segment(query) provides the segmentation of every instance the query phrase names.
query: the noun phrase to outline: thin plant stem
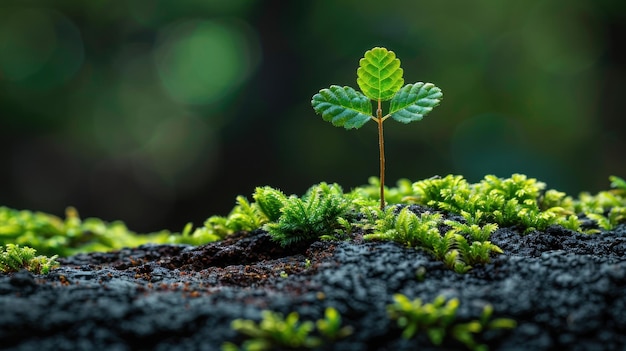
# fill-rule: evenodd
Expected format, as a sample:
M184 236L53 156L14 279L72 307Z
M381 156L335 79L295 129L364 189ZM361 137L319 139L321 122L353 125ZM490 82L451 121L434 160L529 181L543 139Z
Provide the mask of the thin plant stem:
M384 191L385 177L385 161L384 144L383 123L390 115L383 117L382 112L382 100L379 99L377 108L376 113L376 117L371 117L378 125L379 146L380 174L380 209L384 211L385 203Z

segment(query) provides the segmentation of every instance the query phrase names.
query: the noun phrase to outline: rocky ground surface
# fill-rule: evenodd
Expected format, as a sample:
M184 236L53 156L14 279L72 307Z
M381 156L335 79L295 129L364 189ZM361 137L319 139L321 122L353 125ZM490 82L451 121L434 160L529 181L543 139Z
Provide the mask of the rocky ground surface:
M518 322L517 329L484 334L481 340L494 350L626 350L626 226L595 235L578 234L556 227L522 236L512 228L498 229L491 241L505 250L488 265L476 267L464 276L451 271L425 253L388 242L315 242L284 250L272 241L264 231L258 231L199 247L171 246L145 246L108 253L83 254L63 259L61 267L44 276L21 272L0 276L0 350L218 350L225 341L240 343L243 339L229 327L234 318L260 319L260 311L267 309L284 313L297 311L302 319L316 320L322 317L325 307L333 306L341 313L344 323L353 327L353 334L333 344L326 344L324 350L463 350L463 345L448 342L436 349L422 333L416 340L404 340L396 323L388 318L386 308L395 292L429 301L440 295L461 300L457 315L461 322L478 318L485 303L493 304L495 317L510 317ZM417 270L425 272L423 281L417 278Z

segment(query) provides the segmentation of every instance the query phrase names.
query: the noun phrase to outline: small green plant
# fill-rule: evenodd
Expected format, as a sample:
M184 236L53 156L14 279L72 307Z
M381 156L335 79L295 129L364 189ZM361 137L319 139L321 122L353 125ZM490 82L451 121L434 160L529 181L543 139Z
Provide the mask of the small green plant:
M278 221L282 213L281 210L284 206L287 200L287 196L279 190L267 186L263 187L257 187L253 196L256 204L269 223Z
M53 268L60 264L56 261L57 255L51 257L41 256L36 256L36 250L29 247L19 247L19 245L11 244L7 244L5 249L0 245L0 272L6 273L18 271L24 269L36 274L47 274Z
M337 221L339 228L334 230L334 235L326 235L320 236L320 240L335 240L348 239L353 233L355 226L349 220L342 217L337 217Z
M403 178L397 181L395 187L384 186L384 194L386 203L395 204L404 203L413 197L412 183L409 179ZM368 178L368 185L355 188L353 191L358 192L360 196L370 199L376 199L380 204L380 191L381 183L378 177L372 176Z
M447 301L443 296L439 296L431 303L424 303L419 298L412 300L401 294L393 295L394 303L387 306L387 310L390 318L397 321L397 326L403 329L402 338L411 339L419 332L425 332L432 343L437 346L442 344L446 336L450 335L455 340L461 343L471 350L476 351L486 351L488 347L475 341L474 336L487 330L506 329L513 329L516 325L516 321L506 318L491 319L493 307L487 304L483 309L480 319L467 322L456 322L456 312L459 306L459 300L454 298Z
M364 235L364 239L371 240L393 240L409 247L420 247L425 249L434 253L436 244L439 240L440 236L438 226L443 216L439 213L435 213L425 212L418 215L412 212L409 207L404 207L396 216L394 208L388 209L383 217L377 221L376 233Z
M147 243L167 243L171 233L166 231L140 235L129 230L123 222L117 221L109 223L97 218L81 219L76 209L68 206L64 219L47 213L11 209L6 207L0 207L0 245L11 243L31 247L41 254L48 256L57 255L63 257L81 252L108 251L125 247L135 247Z
M498 227L516 227L527 233L534 230L542 230L551 225L560 225L570 230L591 234L600 231L594 228L581 230L581 218L586 216L596 221L599 228L608 230L625 221L626 191L618 186L620 178L611 176L614 189L593 195L583 192L577 199L552 189L545 190L546 184L520 174L514 174L509 178L499 178L488 174L481 182L472 184L459 175L438 176L416 182L401 178L395 187L386 188L386 199L392 204L418 204L432 209L424 219L431 219L425 232L406 228L424 228L424 222L416 226L412 221L418 219L415 214L403 213L394 206L381 210L379 206L379 179L371 177L368 185L355 188L345 194L338 185L322 183L314 186L302 197L284 195L281 191L270 187L259 187L254 191L252 204L243 196L238 196L236 205L227 217L213 216L193 232L188 225L181 235L170 235L173 243L187 243L197 245L221 239L236 231L250 231L260 228L266 229L274 239L284 245L307 240L345 240L362 231L365 239L393 240L412 247L423 249L444 262L446 266L458 272L467 271L472 265L489 262L490 253L500 253L500 249L487 240ZM462 219L451 221L436 213L461 215Z
M348 213L351 203L338 184L321 183L310 188L302 198L292 195L284 200L284 204L280 211L281 215L276 222L267 223L264 227L269 233L272 238L283 246L287 246L302 241L312 240L322 236L333 235L335 230L341 225L337 219L345 217Z
M400 66L400 61L393 52L381 47L375 47L365 53L364 57L359 62L359 67L357 71L357 82L362 92L348 86L331 85L329 89L323 89L312 97L312 105L316 113L321 114L323 119L330 122L334 125L348 129L358 129L370 120L374 120L378 126L378 133L380 161L380 208L384 210L385 204L385 162L383 128L383 122L390 117L399 122L406 123L420 120L436 106L440 103L442 96L441 90L433 84L420 82L404 85L403 70ZM382 101L389 101L389 114L383 115ZM377 105L374 116L372 114L372 99Z
M611 187L618 189L622 194L622 195L626 194L626 180L616 176L609 176L609 180L611 181Z
M208 218L205 222L203 226L191 231L192 227L189 223L180 235L174 235L170 236L170 243L181 243L194 245L198 245L220 240L233 233L243 231L252 231L261 227L267 223L277 221L281 215L281 209L285 205L287 198L280 190L272 188L268 186L257 187L253 195L254 202L251 203L246 197L240 195L236 197L236 204L227 216L223 216L215 215Z
M236 206L229 216L228 221L228 226L234 231L250 231L255 229L267 222L267 218L260 212L258 207L253 202L252 204L243 196L237 196L236 199L237 204Z
M471 217L468 213L463 211L461 214L465 214L466 219L469 223L461 223L456 221L448 220L444 221L445 224L453 228L453 232L461 234L468 238L472 241L476 241L483 242L489 240L491 234L497 230L498 226L496 223L488 223L483 226L481 226L475 223L471 223L475 217ZM480 213L478 213L477 217L480 218Z
M445 177L436 177L420 181L413 184L415 195L411 201L449 212L461 214L473 224L495 223L502 227L509 226L520 226L527 232L534 230L541 230L552 224L560 224L569 229L580 230L580 223L570 207L572 199L564 198L562 193L548 190L541 196L546 184L520 174L514 174L509 178L501 178L491 175L486 175L481 182L474 184L469 183L460 175L449 175Z
M599 227L605 230L610 230L614 229L620 223L626 221L626 207L620 207L612 207L606 215L602 214L594 213L590 213L586 216L593 220L597 223Z
M173 244L177 244L200 245L220 240L232 232L227 226L227 218L220 216L211 216L205 221L204 226L194 229L192 223L187 223L179 235L170 235L168 239L168 243Z
M490 262L490 256L492 253L501 254L504 252L496 245L488 241L478 241L468 242L464 236L455 233L454 237L455 243L461 256L462 261L465 265L464 269L470 269L472 265L481 264L486 264ZM456 271L459 271L456 266L456 261L454 267Z
M324 314L324 318L317 320L316 325L317 329L324 339L328 341L334 341L348 336L352 334L353 330L352 326L342 326L342 319L340 314L335 308L331 307L326 307Z
M315 322L309 321L300 321L298 312L291 312L285 318L282 314L266 310L262 312L262 320L258 323L251 320L237 319L231 323L232 329L249 337L240 347L233 343L227 342L222 345L222 351L261 351L279 349L295 350L300 349L310 349L320 347L325 341L330 342L347 336L352 333L352 328L348 326L341 326L341 316L334 308L328 307L325 311L325 317ZM311 335L315 330L316 326L319 336Z
M475 224L470 224L449 220L443 220L440 213L425 212L418 215L412 212L409 207L404 207L396 216L393 208L388 209L385 213L376 223L376 231L371 234L367 234L362 237L366 240L391 240L413 248L421 249L431 254L434 258L443 262L445 266L459 273L464 273L471 269L472 265L489 263L491 253L503 253L499 247L488 241L489 237L497 228L497 224L489 223L482 226ZM441 223L453 228L442 235L440 231ZM472 221L477 220L466 213L464 214Z
M579 195L579 201L573 203L572 207L574 211L585 214L589 218L593 220L597 223L598 227L604 230L611 230L621 223L626 222L626 181L616 176L610 176L612 190L606 191L602 191L595 195L584 192ZM593 228L590 232L597 232Z
M237 319L231 322L231 328L240 333L251 338L246 340L240 348L231 343L225 343L222 348L223 351L246 350L250 350L261 351L279 347L290 349L305 348L311 348L319 346L322 342L319 338L309 335L314 329L314 323L310 321L300 322L298 313L292 312L285 317L282 314L266 310L262 312L262 320L258 323L251 320Z

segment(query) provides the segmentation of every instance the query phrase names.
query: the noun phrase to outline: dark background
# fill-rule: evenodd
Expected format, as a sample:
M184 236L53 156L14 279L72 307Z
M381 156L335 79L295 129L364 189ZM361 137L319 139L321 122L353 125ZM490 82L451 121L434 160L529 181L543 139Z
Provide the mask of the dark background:
M623 0L425 1L272 1L238 0L206 1L40 1L2 1L0 7L0 205L63 215L66 206L76 206L82 216L125 221L131 229L144 232L165 229L179 231L189 220L200 226L209 215L229 213L236 195L251 195L255 186L270 185L298 195L319 181L338 182L346 189L366 183L369 176L378 175L377 129L373 122L356 131L336 128L313 113L309 100L318 90L333 84L356 86L358 61L366 50L379 45L394 51L402 62L405 82L431 81L444 91L444 102L422 121L404 125L390 120L385 127L389 183L401 178L416 180L449 173L462 174L474 183L489 173L504 177L523 172L571 194L608 188L608 175L626 176L623 100L626 77L626 4Z

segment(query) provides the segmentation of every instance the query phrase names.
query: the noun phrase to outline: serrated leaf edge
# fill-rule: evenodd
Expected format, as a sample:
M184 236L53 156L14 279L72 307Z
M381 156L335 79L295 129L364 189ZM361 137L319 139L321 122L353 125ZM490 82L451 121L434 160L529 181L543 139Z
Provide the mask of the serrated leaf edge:
M360 59L357 71L357 83L365 96L375 101L380 100L385 101L391 99L404 82L403 75L403 69L399 67L401 64L400 60L396 57L395 53L384 48L376 47L365 53L364 57ZM379 84L371 84L373 82Z
M320 114L324 120L332 123L333 125L343 127L346 129L358 129L371 119L371 103L370 99L360 92L349 86L345 86L331 85L330 88L323 89L313 96L311 103L316 113ZM346 104L340 103L350 101Z
M389 115L395 120L402 123L407 123L420 120L441 102L442 94L441 89L430 83L416 82L418 83L408 84L401 88L391 99Z

